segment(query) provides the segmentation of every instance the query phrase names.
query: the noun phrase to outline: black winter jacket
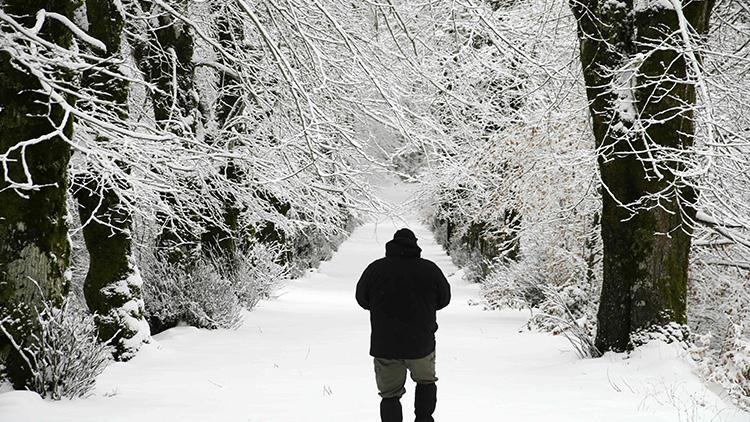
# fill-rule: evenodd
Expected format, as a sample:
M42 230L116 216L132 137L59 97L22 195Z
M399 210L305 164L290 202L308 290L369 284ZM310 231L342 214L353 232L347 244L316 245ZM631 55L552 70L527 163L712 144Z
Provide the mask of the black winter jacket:
M371 341L370 354L374 357L392 359L416 359L426 356L435 350L436 311L446 307L450 301L450 286L439 267L431 261L420 258L421 250L413 240L397 238L386 243L386 257L375 261L366 268L357 285L356 292L356 300L362 308L370 311L371 330Z

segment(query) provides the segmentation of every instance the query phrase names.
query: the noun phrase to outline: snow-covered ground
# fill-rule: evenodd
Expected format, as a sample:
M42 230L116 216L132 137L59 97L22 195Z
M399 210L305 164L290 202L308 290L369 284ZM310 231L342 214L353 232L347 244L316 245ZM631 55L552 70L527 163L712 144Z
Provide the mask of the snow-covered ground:
M453 303L439 314L437 359L438 371L438 410L435 418L440 422L479 421L606 421L610 422L633 421L750 421L750 416L727 404L702 383L675 347L653 343L628 356L614 353L597 360L579 360L564 338L522 330L528 314L514 311L488 312L469 304L479 298L478 286L464 283L461 274L416 217L407 215L404 222L372 222L359 227L331 260L280 290L279 298L262 303L245 317L244 325L236 331L208 331L182 326L156 336L132 362L111 364L99 379L95 392L88 399L54 402L42 400L32 392L8 392L0 394L0 422L87 421L105 422L126 421L378 422L378 399L368 350L369 332L368 313L358 308L354 300L355 283L367 263L383 255L384 245L398 226L407 225L416 232L425 257L436 262L449 277L454 293ZM408 190L386 192L386 196L403 200L411 194ZM405 420L409 420L412 390L404 398Z

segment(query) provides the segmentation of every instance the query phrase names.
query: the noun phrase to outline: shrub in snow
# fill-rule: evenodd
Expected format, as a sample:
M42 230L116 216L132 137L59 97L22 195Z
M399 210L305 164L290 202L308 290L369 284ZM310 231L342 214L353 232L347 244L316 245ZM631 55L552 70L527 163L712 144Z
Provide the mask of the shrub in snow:
M598 357L602 353L595 347L596 313L596 307L598 297L593 296L591 291L587 291L572 283L561 287L548 286L542 290L545 294L545 299L540 305L539 311L529 321L530 326L557 334L565 336L573 346L580 358Z
M482 289L484 298L489 309L500 309L508 307L517 309L538 307L545 299L544 285L546 284L544 276L529 260L522 260L518 262L510 262L504 265L497 265L494 269L482 282Z
M258 301L269 298L276 287L289 277L289 270L286 266L279 264L281 252L277 246L260 243L256 245L243 255L235 269L231 269L230 277L234 282L234 288L242 306L247 309L252 309Z
M528 323L528 327L567 337L580 357L595 357L600 355L594 344L596 306L598 302L598 282L587 278L590 272L586 262L575 255L556 248L545 248L536 251L516 262L495 266L494 270L483 282L482 290L488 308L493 309L509 307L516 309L529 308L533 313Z
M232 279L219 271L215 264L208 262L202 262L194 268L179 275L181 293L185 294L183 321L193 326L212 329L223 328L235 328L241 321L241 313L242 305L235 291L236 286Z
M743 262L746 250L739 245L723 242L718 237L707 237L703 232L701 240L695 242L692 258L691 275L689 282L689 295L688 318L693 334L693 343L692 354L707 379L721 385L740 407L750 411L750 326L747 322L750 318L750 277L746 268L731 264Z
M721 385L735 401L739 405L746 410L750 410L750 341L746 335L745 329L742 323L738 321L731 324L731 332L722 350L712 353L704 353L702 369L705 375L711 380Z
M111 358L111 347L99 341L97 328L93 316L73 305L71 301L66 300L59 309L45 302L45 308L39 313L32 344L24 345L17 343L11 336L7 327L11 323L6 319L0 321L0 328L5 336L11 339L13 346L20 355L31 376L27 388L38 393L43 397L53 399L84 397L90 393L94 386L96 378L104 369Z
M195 327L211 329L236 327L241 321L241 309L252 309L260 299L269 297L274 287L288 276L288 268L278 263L280 252L275 245L257 244L239 256L232 265L216 260L202 259L189 266L175 267L151 257L144 266L145 277L144 292L147 318L154 332L161 332L182 322Z
M678 344L684 349L689 350L691 339L691 333L689 327L685 325L673 322L666 325L655 325L647 329L641 330L630 335L630 348L636 348L646 344L654 340L658 340L667 344Z
M232 328L238 325L241 319L240 312L242 307L239 299L235 292L235 285L231 279L223 275L220 269L212 261L200 260L189 266L172 266L154 258L144 269L146 280L143 291L146 307L146 315L153 333L157 333L173 327L182 322L195 327L212 329L223 328Z
M438 244L442 245L443 249L447 251L450 256L453 263L467 270L470 274L465 275L468 280L475 280L473 272L468 269L471 261L478 258L475 254L472 258L472 251L462 244L460 236L454 235L458 224L451 220L449 215L442 216L436 213L435 215L431 215L428 220L435 239Z

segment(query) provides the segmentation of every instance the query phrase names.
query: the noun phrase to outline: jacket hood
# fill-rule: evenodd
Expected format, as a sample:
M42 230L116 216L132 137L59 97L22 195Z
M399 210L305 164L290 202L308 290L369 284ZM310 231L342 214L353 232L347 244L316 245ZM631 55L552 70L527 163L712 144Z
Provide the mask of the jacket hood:
M401 237L397 237L386 243L386 257L400 257L417 258L421 256L421 249L417 244L416 239L412 239Z

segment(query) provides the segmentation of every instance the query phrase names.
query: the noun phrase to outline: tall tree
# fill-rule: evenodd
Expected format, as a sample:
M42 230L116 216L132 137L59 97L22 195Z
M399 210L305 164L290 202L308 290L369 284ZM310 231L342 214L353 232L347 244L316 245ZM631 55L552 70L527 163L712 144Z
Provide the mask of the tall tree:
M195 65L193 61L195 43L190 27L178 18L177 14L186 12L189 0L174 0L166 2L147 0L137 0L131 4L135 8L133 15L143 19L143 33L131 37L130 41L133 46L133 54L137 65L143 73L145 79L152 87L149 92L156 123L161 129L180 136L189 136L195 134L201 119L198 107L198 95L195 88ZM176 197L168 192L163 194L165 203L171 208L172 212L160 212L158 216L162 229L156 241L160 257L173 265L184 265L196 259L195 252L199 240L180 218L174 218L180 212Z
M694 116L696 100L694 61L688 41L706 35L714 0L621 1L571 0L570 4L578 23L580 54L597 150L600 175L604 188L601 220L603 247L603 283L598 318L597 347L601 350L623 351L629 347L631 333L674 322L686 324L686 292L691 234L690 222L695 216L694 203L697 193L677 175L685 166L694 142L695 132Z
M15 322L6 328L12 339L0 334L0 359L5 361L9 377L16 388L24 388L30 377L30 370L15 348L13 342L23 349L34 344L33 335L38 319L37 309L42 309L41 301L49 300L60 305L69 288L69 278L66 274L69 264L69 251L66 199L68 184L68 164L72 153L68 141L73 136L73 120L60 104L60 100L52 99L49 94L50 87L41 82L23 62L19 62L7 51L0 51L0 160L3 172L0 182L0 316L9 316ZM3 12L18 17L18 22L30 28L34 27L38 20L44 19L38 36L63 48L70 47L72 40L71 33L59 18L53 19L40 10L45 10L69 18L80 3L76 0L5 0L3 4Z
M101 340L111 340L115 348L114 357L119 360L126 360L132 357L149 334L144 317L144 306L141 291L141 278L132 253L132 216L117 194L117 190L127 188L127 182L119 179L108 180L93 169L75 176L74 196L77 200L83 228L83 235L90 258L89 267L84 286L84 293L89 309L95 313ZM127 106L129 85L126 80L110 76L119 74L119 64L122 60L121 49L124 23L122 13L111 0L86 0L86 9L90 35L102 41L107 49L102 66L85 72L83 76L82 85L90 89L103 101L111 102L117 110L118 118L125 122L128 114ZM106 137L98 136L96 142L108 142Z
M174 132L183 133L187 131L195 131L198 120L196 116L198 105L194 82L195 68L193 61L195 47L194 39L189 26L177 18L171 11L159 6L160 2L149 0L138 0L135 15L143 18L145 25L144 34L138 34L130 40L133 45L133 52L138 66L144 74L145 80L154 86L149 92L153 105L155 119L158 124ZM167 6L174 5L182 10L187 9L188 0L173 0L168 2L162 2Z
M208 142L220 142L230 151L234 146L234 134L239 129L232 121L242 110L242 82L237 74L230 70L232 64L219 52L220 65L218 75L219 96L215 108L215 116L217 132ZM223 226L219 224L208 224L205 231L201 237L202 249L205 255L212 259L232 267L238 251L238 235L240 210L235 197L231 192L223 192L219 191L220 199L223 204ZM224 2L216 2L211 5L213 15L215 22L218 45L225 51L229 51L244 43L243 24L239 17L232 15L232 8ZM231 161L221 169L227 180L234 182L240 182L240 171L235 162Z

